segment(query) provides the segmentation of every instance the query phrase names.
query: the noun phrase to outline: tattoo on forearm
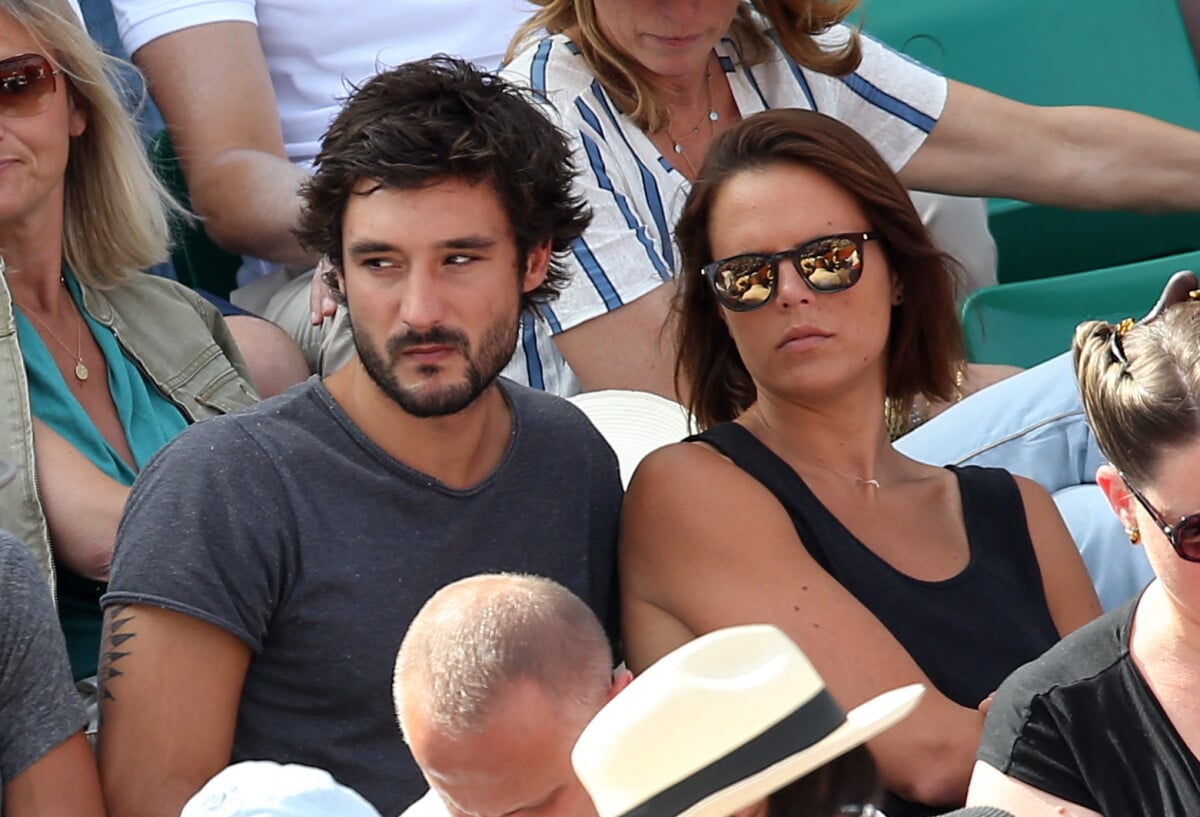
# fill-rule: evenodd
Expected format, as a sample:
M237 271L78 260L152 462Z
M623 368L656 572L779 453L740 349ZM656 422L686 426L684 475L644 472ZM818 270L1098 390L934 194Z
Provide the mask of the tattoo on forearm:
M131 653L128 642L136 636L130 627L134 616L127 605L114 605L107 610L104 619L104 631L102 637L101 659L98 674L99 697L103 700L115 700L112 690L112 681L123 674L116 664Z

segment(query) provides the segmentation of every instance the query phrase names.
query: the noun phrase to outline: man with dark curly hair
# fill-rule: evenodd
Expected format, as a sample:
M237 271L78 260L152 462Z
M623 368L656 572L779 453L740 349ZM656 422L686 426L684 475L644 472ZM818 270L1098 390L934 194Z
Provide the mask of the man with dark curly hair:
M439 587L477 572L511 571L548 576L575 592L615 634L614 546L621 490L615 456L584 416L563 400L498 378L516 341L520 321L563 284L556 258L588 223L587 209L572 196L570 155L563 138L522 92L462 61L438 57L385 72L356 90L325 136L312 181L305 187L300 239L330 262L330 279L350 318L356 353L344 368L239 414L186 431L141 473L120 530L104 609L101 764L110 814L119 817L174 813L214 774L231 762L257 758L322 767L369 799L384 814L398 814L426 787L394 724L388 683L392 659L413 616Z

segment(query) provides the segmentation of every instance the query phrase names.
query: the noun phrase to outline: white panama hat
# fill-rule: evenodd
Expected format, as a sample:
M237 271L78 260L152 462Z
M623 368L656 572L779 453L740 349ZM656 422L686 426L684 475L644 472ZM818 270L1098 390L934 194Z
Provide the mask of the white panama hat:
M728 817L882 732L913 711L925 689L919 683L884 693L845 714L831 697L811 662L786 634L772 625L748 625L717 630L682 646L658 661L614 697L585 728L572 751L572 765L602 817Z
M380 817L379 812L358 793L340 784L327 771L296 764L284 765L270 761L245 761L231 766L218 773L187 802L179 817Z
M680 441L691 433L690 414L681 404L652 393L628 390L602 390L574 395L568 399L584 412L601 433L617 455L623 484L627 487L632 475L643 458L657 448Z

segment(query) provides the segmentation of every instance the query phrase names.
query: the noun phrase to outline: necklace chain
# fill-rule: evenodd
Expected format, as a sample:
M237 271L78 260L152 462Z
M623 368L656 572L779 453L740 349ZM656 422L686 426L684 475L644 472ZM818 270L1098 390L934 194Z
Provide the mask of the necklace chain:
M790 454L806 462L816 466L845 479L854 481L855 485L860 487L878 489L882 487L880 481L876 478L870 478L845 472L829 465L818 459L800 453L790 446L785 446ZM777 435L760 412L756 412L755 418L760 426L771 434L779 443L784 441Z
M78 320L76 324L77 335L76 340L76 347L74 351L64 342L57 335L47 324L32 311L28 309L23 309L23 313L41 327L62 349L75 358L74 375L77 381L81 384L89 379L90 372L82 357L82 330L83 318L76 313ZM66 288L66 280L60 277L60 283Z
M716 122L720 120L720 115L714 110L713 102L711 76L711 67L706 72L705 78L706 98L706 112L696 121L695 125L680 138L675 137L668 126L663 127L672 144L673 152L683 159L693 176L698 176L698 170L686 153L682 144L683 140L699 134L701 127L706 120L709 124L709 131L711 137Z

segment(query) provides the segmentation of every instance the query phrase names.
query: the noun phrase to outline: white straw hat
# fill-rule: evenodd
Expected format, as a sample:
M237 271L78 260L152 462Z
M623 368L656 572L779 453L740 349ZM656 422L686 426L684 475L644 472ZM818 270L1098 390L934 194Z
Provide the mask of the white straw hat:
M334 817L380 817L378 811L355 791L340 784L326 771L297 764L282 765L271 761L246 761L228 767L216 775L185 804L179 817Z
M691 433L690 416L685 406L652 393L627 390L603 390L577 394L568 399L583 411L601 433L617 455L623 483L627 486L640 461L657 448L680 441Z
M912 711L925 689L917 684L887 692L843 715L809 660L787 635L772 625L749 625L717 630L680 647L647 669L607 704L583 731L572 752L572 764L602 817L728 817L882 732Z

